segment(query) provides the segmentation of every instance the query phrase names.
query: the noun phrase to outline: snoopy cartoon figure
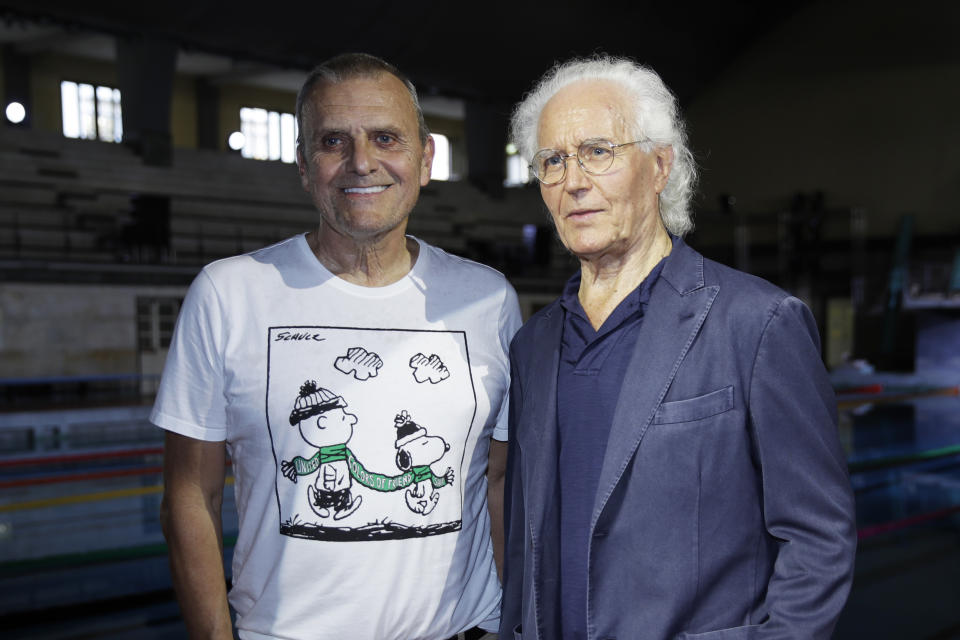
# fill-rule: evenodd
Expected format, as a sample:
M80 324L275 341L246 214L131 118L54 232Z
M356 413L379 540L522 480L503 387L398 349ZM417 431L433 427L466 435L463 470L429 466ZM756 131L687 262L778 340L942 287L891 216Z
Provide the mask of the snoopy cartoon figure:
M352 479L348 468L346 443L350 440L358 417L345 411L347 404L343 398L322 387L318 387L316 382L308 380L302 385L289 419L291 425L298 425L303 440L318 450L310 459L297 456L290 460L281 462L281 473L296 484L298 476L318 472L314 484L307 487L308 502L312 510L323 519L329 517L332 509L334 520L343 519L357 510L362 500L362 496L353 497L351 493Z
M405 409L395 417L396 437L395 446L397 450L396 463L399 469L404 472L413 472L413 483L405 490L405 497L408 508L415 513L426 515L433 511L441 497L437 489L454 482L454 471L449 466L442 475L438 476L431 470L431 465L439 461L451 447L441 437L428 435L426 429L414 422Z

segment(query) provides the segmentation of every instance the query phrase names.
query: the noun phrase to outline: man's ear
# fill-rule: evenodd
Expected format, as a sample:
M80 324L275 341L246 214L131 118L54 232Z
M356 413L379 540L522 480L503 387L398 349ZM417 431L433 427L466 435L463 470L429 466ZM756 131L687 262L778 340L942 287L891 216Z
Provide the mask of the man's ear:
M427 185L430 180L432 165L435 153L435 143L432 136L428 136L426 143L425 142L422 158L421 167L420 184L422 187Z
M296 162L299 176L300 176L302 186L306 189L308 186L306 176L306 167L307 169L306 160L303 151L303 147L302 143L298 143L296 149Z
M672 146L664 146L653 149L656 157L657 171L654 183L655 189L658 194L662 192L665 188L667 184L674 160L674 152Z

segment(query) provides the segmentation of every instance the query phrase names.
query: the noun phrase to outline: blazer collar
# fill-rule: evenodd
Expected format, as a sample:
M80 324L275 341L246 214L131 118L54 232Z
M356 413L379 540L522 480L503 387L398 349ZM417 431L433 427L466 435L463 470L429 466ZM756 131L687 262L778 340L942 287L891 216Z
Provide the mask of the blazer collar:
M704 286L704 259L702 255L691 248L681 238L677 238L661 274L661 279L665 280L679 295L683 296Z

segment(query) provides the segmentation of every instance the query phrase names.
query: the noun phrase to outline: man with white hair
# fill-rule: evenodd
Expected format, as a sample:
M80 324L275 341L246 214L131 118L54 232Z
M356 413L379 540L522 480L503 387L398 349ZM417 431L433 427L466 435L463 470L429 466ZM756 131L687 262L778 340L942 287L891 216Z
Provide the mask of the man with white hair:
M564 63L550 70L514 111L512 135L530 165L561 240L581 264L559 299L540 311L521 329L511 346L510 444L506 496L507 536L501 637L548 640L698 638L828 638L849 592L856 539L852 494L837 433L835 399L820 357L819 338L812 316L802 302L762 280L708 260L682 242L691 227L690 200L697 175L674 97L654 71L625 59L598 57Z

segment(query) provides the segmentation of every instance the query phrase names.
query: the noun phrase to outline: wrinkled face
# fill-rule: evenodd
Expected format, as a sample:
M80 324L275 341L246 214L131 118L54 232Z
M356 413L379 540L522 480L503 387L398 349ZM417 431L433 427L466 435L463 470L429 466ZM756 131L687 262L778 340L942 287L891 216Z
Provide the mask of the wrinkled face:
M582 170L575 157L567 159L566 174L562 183L540 186L542 196L564 245L581 260L629 256L645 236L649 239L662 224L659 215L659 194L666 185L673 157L670 147L645 152L639 144L616 149L616 157L610 169L601 175L589 175ZM552 97L541 113L538 129L538 148L558 149L565 154L575 154L583 140L605 139L616 144L631 142L641 137L631 126L631 99L624 89L607 80L583 80L565 87Z
M411 97L403 83L391 74L381 74L375 77L350 79L336 84L322 83L316 86L303 105L302 145L298 149L299 170L303 187L310 195L321 216L322 225L337 233L359 241L375 239L395 229L403 233L408 215L416 202L420 187L428 184L434 149L432 138L421 144L415 108Z
M319 448L348 442L353 432L353 426L357 421L357 417L353 414L345 412L342 408L334 408L300 422L300 431L303 439L314 447Z

